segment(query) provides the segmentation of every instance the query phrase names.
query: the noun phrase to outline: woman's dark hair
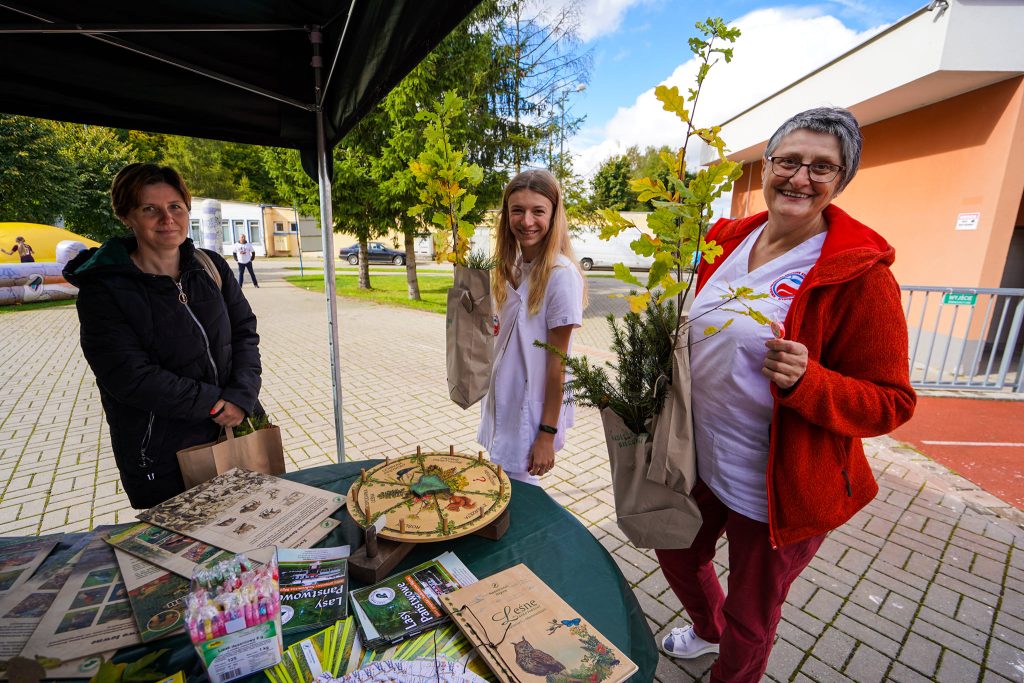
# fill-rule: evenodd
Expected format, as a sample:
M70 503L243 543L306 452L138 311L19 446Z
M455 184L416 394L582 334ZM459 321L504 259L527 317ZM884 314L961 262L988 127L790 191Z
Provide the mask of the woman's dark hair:
M780 126L768 141L765 157L771 156L777 146L785 136L797 130L803 129L835 136L839 142L843 158L844 171L835 193L840 193L850 182L856 174L861 160L862 136L858 123L852 113L846 109L835 107L819 107L796 114Z
M123 168L114 179L111 188L111 204L115 215L122 218L139 205L139 195L144 186L153 184L166 183L178 191L184 200L187 208L191 211L191 195L181 175L174 168L147 163L133 163Z

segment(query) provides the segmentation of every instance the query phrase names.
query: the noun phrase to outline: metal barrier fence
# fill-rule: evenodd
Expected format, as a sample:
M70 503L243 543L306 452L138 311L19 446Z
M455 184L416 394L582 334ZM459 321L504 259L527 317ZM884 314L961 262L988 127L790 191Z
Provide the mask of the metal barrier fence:
M1024 289L1003 289L902 286L904 309L909 331L910 363L912 385L922 388L933 388L1024 391L1024 330Z

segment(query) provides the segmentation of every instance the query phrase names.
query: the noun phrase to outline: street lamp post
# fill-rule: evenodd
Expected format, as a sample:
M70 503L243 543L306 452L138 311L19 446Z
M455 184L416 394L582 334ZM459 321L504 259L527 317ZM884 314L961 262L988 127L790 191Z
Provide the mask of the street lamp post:
M565 118L565 100L570 92L583 92L588 86L584 83L578 83L574 89L565 88L561 92L561 96L559 99L560 110L559 149L559 159L557 176L560 183L563 179L565 166L564 161Z
M301 243L301 225L299 215L297 210L297 206L293 204L293 212L295 217L296 233L296 241L299 259L300 277L304 277Z

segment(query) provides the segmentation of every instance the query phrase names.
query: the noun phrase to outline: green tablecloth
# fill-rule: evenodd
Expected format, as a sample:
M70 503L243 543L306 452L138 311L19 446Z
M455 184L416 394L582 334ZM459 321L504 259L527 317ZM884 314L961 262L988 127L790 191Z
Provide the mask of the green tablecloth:
M498 541L471 536L441 542L420 544L394 570L412 567L451 549L480 579L519 563L524 563L640 667L631 681L653 681L658 658L655 642L636 598L611 556L575 518L538 487L512 480L511 523L509 531ZM183 669L190 681L206 677L191 644L183 634L143 646L124 649L115 656L114 661L132 661L153 650L165 648L170 651L154 665L155 669L169 673ZM308 469L283 475L285 479L345 494L361 470L381 461L357 461ZM334 515L342 523L320 546L351 545L353 550L362 544L362 532L343 508ZM287 645L309 633L285 639ZM247 680L266 680L260 674Z

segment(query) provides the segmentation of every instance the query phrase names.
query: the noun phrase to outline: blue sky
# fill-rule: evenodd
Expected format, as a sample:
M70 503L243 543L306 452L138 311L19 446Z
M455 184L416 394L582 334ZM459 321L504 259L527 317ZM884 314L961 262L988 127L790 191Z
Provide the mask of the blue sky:
M694 22L717 15L737 26L744 32L735 46L735 62L714 68L698 111L698 124L718 123L842 53L893 22L927 4L927 0L827 0L815 3L792 4L755 0L582 0L581 34L586 49L592 50L593 68L587 90L569 95L567 105L575 115L586 115L584 126L569 146L576 156L576 169L588 175L601 160L634 144L681 144L680 131L653 99L653 88L661 83L678 84L682 90L691 85L694 67L686 40L695 33ZM570 0L539 0L542 5L557 8ZM715 121L700 119L701 112Z

